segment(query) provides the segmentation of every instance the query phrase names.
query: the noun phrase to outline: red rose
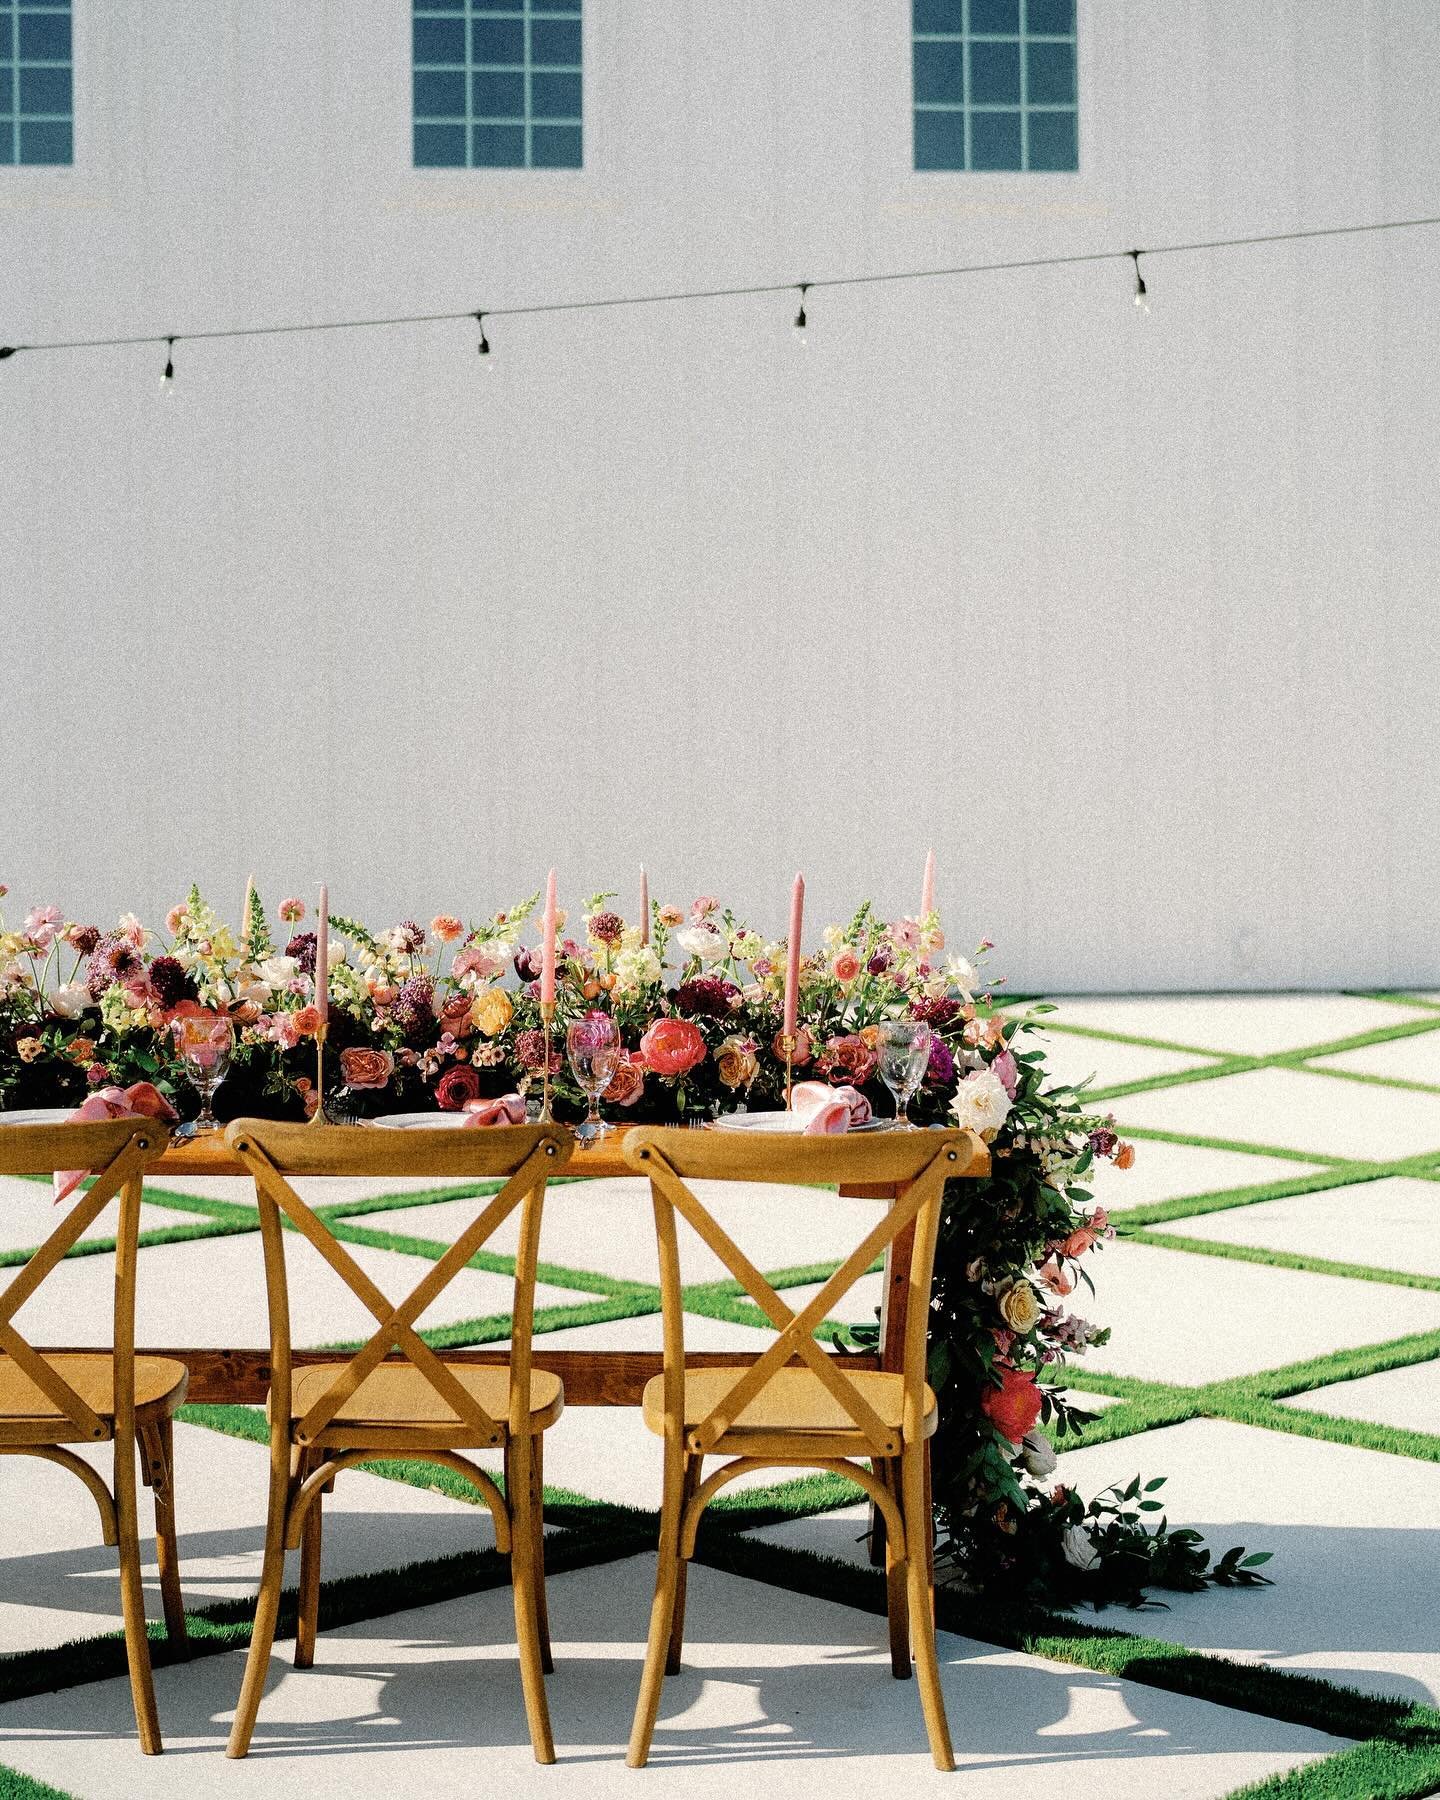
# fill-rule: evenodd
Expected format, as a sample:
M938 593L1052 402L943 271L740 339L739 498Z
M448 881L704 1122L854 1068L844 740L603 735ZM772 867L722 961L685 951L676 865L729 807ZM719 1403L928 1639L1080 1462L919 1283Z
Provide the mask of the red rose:
M456 1063L451 1065L437 1081L434 1094L438 1105L442 1110L461 1111L468 1101L478 1098L480 1090L480 1079L474 1068L467 1064Z
M705 1058L706 1052L705 1040L698 1027L689 1020L664 1016L653 1023L641 1039L640 1049L647 1067L662 1077L681 1077Z
M1019 1443L1038 1421L1042 1403L1034 1375L1014 1368L1003 1368L1001 1372L1001 1387L986 1387L981 1396L981 1410L1011 1443Z

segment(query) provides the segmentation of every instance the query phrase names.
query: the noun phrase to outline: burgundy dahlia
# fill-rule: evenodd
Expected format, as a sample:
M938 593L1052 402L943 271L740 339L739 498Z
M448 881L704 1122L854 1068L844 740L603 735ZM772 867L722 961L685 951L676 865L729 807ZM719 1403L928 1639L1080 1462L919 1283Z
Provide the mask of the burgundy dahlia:
M313 976L316 962L316 934L312 932L303 932L292 937L286 945L285 954L297 961L300 971Z
M943 1029L955 1022L963 1010L961 1002L953 997L943 996L936 998L921 997L912 1001L910 1010L913 1018L927 1022L937 1029Z
M866 965L869 973L877 976L883 973L891 967L893 960L892 954L888 947L883 946L871 956Z
M198 991L189 974L179 960L171 956L161 955L150 964L149 975L156 999L161 1007L167 1010L172 1009L185 999L198 999Z
M679 985L671 995L671 1005L674 1012L694 1017L725 1018L729 1016L740 991L734 984L716 976L698 976Z
M595 915L589 922L589 932L592 938L601 943L612 946L622 940L624 929L624 922L620 915L612 911L605 911Z

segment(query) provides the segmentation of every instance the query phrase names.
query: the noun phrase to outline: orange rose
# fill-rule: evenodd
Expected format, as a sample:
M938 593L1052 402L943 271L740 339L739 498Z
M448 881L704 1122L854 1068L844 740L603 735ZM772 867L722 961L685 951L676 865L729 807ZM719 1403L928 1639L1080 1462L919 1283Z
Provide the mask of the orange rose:
M749 1085L758 1073L758 1059L751 1044L745 1039L730 1037L721 1043L716 1053L716 1065L719 1079L727 1088L736 1089Z
M388 1084L394 1069L394 1060L391 1053L370 1048L356 1047L343 1050L340 1055L341 1072L346 1086L352 1089L382 1089Z
M313 1036L318 1032L322 1017L317 1007L313 1005L306 1005L297 1010L292 1016L295 1029L300 1036Z

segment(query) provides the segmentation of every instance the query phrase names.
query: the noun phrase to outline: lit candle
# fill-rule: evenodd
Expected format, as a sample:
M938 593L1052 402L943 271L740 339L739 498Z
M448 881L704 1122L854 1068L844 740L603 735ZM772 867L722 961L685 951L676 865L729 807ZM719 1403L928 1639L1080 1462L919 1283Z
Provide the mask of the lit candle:
M922 919L928 916L934 909L935 871L935 854L932 848L927 854L924 871L920 909L920 915Z
M555 1001L556 973L556 932L557 928L556 883L556 871L551 867L547 879L545 905L543 920L543 934L541 988L541 1005L553 1005Z
M640 898L641 940L642 944L648 945L650 938L650 903L647 871L643 864L640 869Z
M242 908L240 942L243 953L248 958L250 950L250 921L254 889L253 873L248 876Z
M320 1025L323 1030L328 1024L329 987L328 978L329 961L328 954L328 888L322 883L319 893L317 920L316 958L314 982L315 1004L320 1014Z
M804 877L797 872L792 892L784 1000L784 1020L783 1029L786 1036L794 1039L797 1029L798 992L804 894Z

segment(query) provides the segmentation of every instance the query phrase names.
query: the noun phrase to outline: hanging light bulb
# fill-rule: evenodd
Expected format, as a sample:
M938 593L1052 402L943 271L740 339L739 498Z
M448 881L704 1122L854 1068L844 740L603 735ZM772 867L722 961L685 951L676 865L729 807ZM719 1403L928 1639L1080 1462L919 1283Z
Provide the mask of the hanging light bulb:
M167 359L161 379L161 395L167 397L172 396L174 389L173 346L175 339L167 336Z
M800 283L798 287L800 299L799 306L793 322L797 344L802 348L807 346L807 318L805 300L810 283Z
M492 353L491 347L485 333L484 324L485 312L479 311L474 315L479 329L479 342L477 346L477 353L482 360L481 367L488 371L493 369L494 365L490 360Z
M1140 271L1139 260L1141 253L1137 249L1127 253L1133 261L1135 282L1134 295L1134 306L1145 314L1149 312L1148 292L1146 284Z

